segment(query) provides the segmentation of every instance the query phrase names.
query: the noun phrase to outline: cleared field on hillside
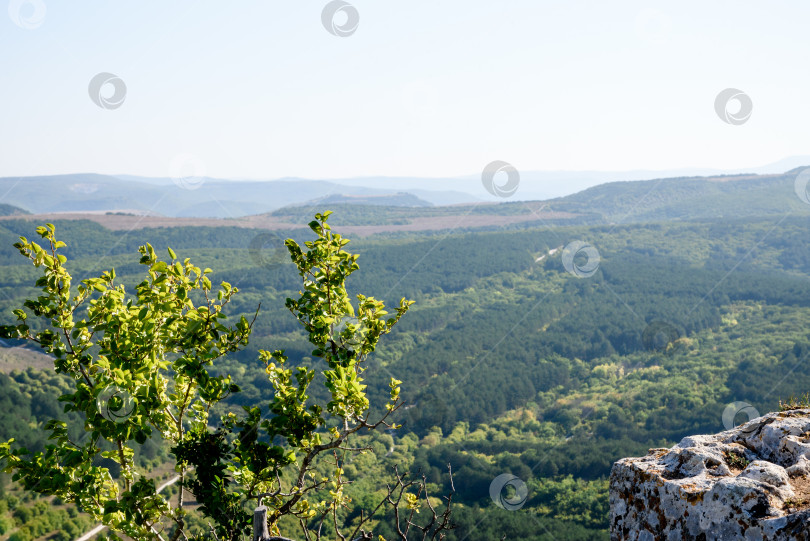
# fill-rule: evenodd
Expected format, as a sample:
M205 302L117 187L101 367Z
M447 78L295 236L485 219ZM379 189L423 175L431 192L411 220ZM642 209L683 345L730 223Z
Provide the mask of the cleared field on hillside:
M53 359L47 355L28 349L16 347L10 348L0 348L0 372L5 373L9 373L16 370L24 370L29 367L42 370L53 369Z
M278 217L262 215L231 219L203 218L178 218L159 216L144 216L113 214L85 213L54 213L7 217L0 217L0 221L25 219L39 224L55 220L88 220L98 223L109 230L132 230L148 228L194 226L234 226L254 229L287 230L306 227L299 223L293 223ZM541 210L536 212L528 207L525 214L504 215L472 214L461 214L442 216L420 216L411 218L404 224L356 225L341 226L341 233L359 236L366 236L383 232L410 232L495 227L500 227L520 223L554 220L563 220L573 218L579 215L573 213Z

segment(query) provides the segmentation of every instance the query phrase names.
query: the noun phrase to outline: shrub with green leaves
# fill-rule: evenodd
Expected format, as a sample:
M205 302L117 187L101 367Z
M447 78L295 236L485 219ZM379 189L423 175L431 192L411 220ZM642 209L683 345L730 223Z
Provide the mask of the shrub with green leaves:
M7 471L26 489L79 505L95 519L138 540L156 538L173 522L182 530L182 499L174 509L133 461L133 445L143 443L155 433L172 444L182 443L188 431L208 426L208 409L237 388L227 376L211 376L209 371L215 359L246 346L252 325L243 317L232 329L223 325L223 309L238 290L225 282L214 292L207 269L201 270L187 259L181 262L169 248L170 261L160 261L151 245L142 246L140 263L146 267L146 277L137 287L134 297L115 283L115 270L104 272L100 277L85 279L74 289L65 256L58 251L66 245L57 239L54 225L36 228L45 245L22 238L14 246L44 272L35 284L43 291L36 299L24 301L24 309L14 310L18 324L0 327L0 338L31 340L54 357L55 370L73 379L73 391L60 397L67 411L76 411L85 419L85 436L72 442L64 422L52 419L45 426L53 442L43 452L33 454L13 446L14 439L0 445L0 457ZM114 479L108 468L94 464L98 456L112 461L120 468L120 479ZM34 332L27 323L28 312L44 320L46 329ZM181 476L187 472L179 466Z
M74 289L52 224L36 229L46 245L22 239L14 246L44 272L37 282L43 293L14 312L19 323L0 327L0 338L33 340L54 357L55 370L71 378L74 390L60 397L67 411L78 413L85 421L85 437L72 442L65 423L54 419L45 424L53 443L37 454L14 446L14 439L0 445L0 459L24 488L72 502L111 529L137 539L200 539L235 540L251 538L255 505L262 499L268 536L281 534L281 524L296 524L305 539L321 539L323 535L368 539L372 536L361 528L386 514L393 519L399 539L406 539L413 526L423 538L441 539L450 525L450 496L440 514L425 492L425 477L411 479L395 470L377 506L350 525L340 523L352 500L343 492L348 482L343 467L354 455L371 450L356 444L362 431L396 427L390 417L400 406L400 380L390 378L390 398L385 404L371 405L362 376L369 356L413 303L402 298L391 315L381 301L359 294L353 304L345 287L346 279L358 269L357 256L344 250L348 240L330 230L327 211L308 224L317 237L303 248L290 238L285 242L303 283L299 298L285 301L314 348L312 356L323 361L322 381L331 399L325 404L312 403L307 390L318 374L308 366L289 367L283 350L258 352L274 392L267 405L244 406L244 415L228 413L216 422L208 418L212 406L240 388L227 376L212 376L213 361L246 345L253 324L243 317L232 327L225 326L223 309L238 290L224 281L214 294L208 269L202 270L168 250L170 261L159 260L150 244L139 248L148 275L130 296L115 280L115 270L84 280ZM193 494L207 520L207 531L192 532L185 526L182 489L175 504L156 490L156 484L134 461L133 445L142 444L155 435L170 443L182 486ZM35 331L27 324L29 312L45 321L45 330ZM412 522L422 504L431 511L423 527ZM121 473L114 477L109 468L97 464L98 457L111 461Z
M345 288L346 279L358 269L357 256L343 249L350 240L332 232L326 220L331 212L324 212L308 225L318 237L305 243L305 250L290 238L285 243L303 281L299 299L287 299L286 306L296 317L314 348L312 356L325 360L324 383L332 398L326 405L310 403L307 389L315 377L315 370L304 366L289 369L284 351L259 351L274 391L264 419L260 406L245 407L245 417L228 414L221 429L213 430L200 426L173 450L181 461L194 467L194 477L186 483L208 513L217 519L216 535L221 539L236 539L253 520L252 508L246 504L262 495L267 506L269 532L278 535L280 518L291 516L297 518L304 536L311 528L318 539L326 521L337 529L339 509L350 504L343 490L346 483L342 467L348 455L365 450L350 446L350 437L360 431L396 426L387 419L399 406L400 381L390 378L390 401L375 420L370 419L371 408L361 376L368 354L374 351L381 336L389 332L413 302L402 299L390 318L382 301L358 294L356 309ZM324 461L330 461L330 475L323 475Z

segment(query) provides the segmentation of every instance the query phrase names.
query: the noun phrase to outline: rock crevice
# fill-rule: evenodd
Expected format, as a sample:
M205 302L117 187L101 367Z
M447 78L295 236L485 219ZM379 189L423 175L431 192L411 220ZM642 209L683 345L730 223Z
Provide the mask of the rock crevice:
M670 449L651 449L646 457L621 459L613 465L610 478L611 539L639 541L676 540L810 540L810 408L768 414L719 434L687 437Z

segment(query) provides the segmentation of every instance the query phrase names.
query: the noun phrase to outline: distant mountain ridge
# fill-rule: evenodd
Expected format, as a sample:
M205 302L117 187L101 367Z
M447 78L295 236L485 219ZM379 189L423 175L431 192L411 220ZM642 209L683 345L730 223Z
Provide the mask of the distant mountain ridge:
M364 196L356 196L341 194L334 194L309 202L314 205L343 204L347 203L352 204L403 207L425 207L432 206L431 203L412 194L404 192L400 192L395 194L388 194Z
M425 198L435 193L422 191L420 197L413 194L403 194L391 189L344 186L326 181L300 180L285 180L262 182L240 181L225 181L213 179L186 179L173 183L151 183L99 174L88 173L50 176L0 178L0 193L6 193L3 203L23 208L35 214L66 212L131 211L175 217L200 217L233 218L269 212L290 205L304 205L316 200L326 200L330 197L344 198L346 202L412 206L424 206L434 204ZM438 201L453 200L470 200L463 194L455 195L448 192L435 192Z
M723 169L704 167L673 168L669 169L591 170L526 170L518 163L512 163L520 172L520 185L512 200L549 200L573 194L594 186L619 181L640 181L665 178L688 178L712 176L757 175L777 174L810 164L810 155L800 156L790 156L768 164L754 167ZM427 177L373 176L320 179L289 177L274 179L231 179L240 182L304 182L318 180L342 186L384 189L393 192L409 192L437 205L446 205L493 200L482 186L480 171L476 173L451 177ZM122 179L160 185L172 185L174 181L170 178L153 178L128 175L113 175ZM218 182L225 179L206 179L206 182Z
M458 202L451 191L407 191L342 185L318 180L230 181L203 179L198 183L149 183L96 174L79 174L42 177L0 178L0 193L6 193L0 212L45 214L64 213L114 213L119 211L177 218L221 218L241 220L284 215L292 218L314 207L347 206L353 207L346 225L367 224L411 225L422 230L418 221L434 223L439 230L448 224L435 219L452 216L487 216L504 218L499 220L482 220L479 227L521 222L541 223L601 224L782 215L792 213L801 215L810 212L810 206L796 192L796 176L807 167L802 166L780 174L742 174L611 182L588 188L572 195L541 201L527 201L498 198L495 202ZM449 200L455 203L436 203Z

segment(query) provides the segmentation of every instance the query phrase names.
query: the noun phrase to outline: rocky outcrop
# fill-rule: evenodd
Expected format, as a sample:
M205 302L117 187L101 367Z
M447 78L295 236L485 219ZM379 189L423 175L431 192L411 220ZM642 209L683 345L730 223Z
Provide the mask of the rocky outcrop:
M651 449L646 457L621 459L614 464L610 476L611 539L639 541L668 540L810 540L810 409L767 414L720 434L687 437L670 449Z

